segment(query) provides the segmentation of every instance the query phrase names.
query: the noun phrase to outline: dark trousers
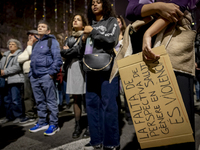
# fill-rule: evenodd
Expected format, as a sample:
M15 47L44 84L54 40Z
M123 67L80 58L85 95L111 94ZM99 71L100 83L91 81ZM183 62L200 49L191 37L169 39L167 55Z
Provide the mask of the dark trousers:
M90 142L93 146L101 144L106 147L117 146L120 144L119 128L118 121L118 108L116 99L118 95L119 91L119 81L118 77L115 77L112 82L113 83L109 83L109 79L110 73L105 73L95 72L93 73L87 73L87 82L86 103L87 113L91 140Z
M4 100L5 90L6 92L5 88L0 88L0 118L5 116L5 111L4 104Z
M192 77L192 76L177 72L175 72L176 77L179 87L183 100L183 101L185 105L188 116L194 133L195 130L194 119L194 77Z
M194 77L183 73L175 72L176 77L179 87L186 109L190 122L191 126L193 130L193 133L195 139L195 125L194 102ZM195 143L184 143L186 144L182 144L181 147L186 149L195 150Z
M35 100L33 94L31 85L29 77L29 75L30 74L26 73L24 75L24 98L25 112L26 116L30 117L28 118L32 118L36 117L36 113L37 113L35 108L33 107L37 104L35 104Z
M196 79L197 79L199 83L200 81L200 70L196 70L195 74L196 72L195 76L196 74Z
M10 120L14 120L15 118L19 118L23 116L22 102L21 95L23 83L18 83L14 84L6 84L5 91L6 92L4 98L4 103L6 111L6 118Z
M185 106L190 122L191 126L193 130L193 133L195 139L195 131L194 108L194 77L190 75L184 74L186 73L175 72L175 74L178 84L183 100ZM148 150L163 150L161 149L170 150L195 150L195 142L190 142L192 143L184 143L180 144L172 145L165 147L152 148Z
M4 88L0 88L0 109L2 107L4 94Z
M129 109L126 97L124 94L124 101L125 113L125 117L127 120L131 118L130 110Z
M40 78L35 78L31 76L30 79L33 92L36 102L37 108L38 118L39 116L38 124L42 125L46 123L47 123L47 107L50 112L49 119L49 124L52 125L58 125L58 109L56 93L56 88L53 80L48 74L46 75L45 75Z

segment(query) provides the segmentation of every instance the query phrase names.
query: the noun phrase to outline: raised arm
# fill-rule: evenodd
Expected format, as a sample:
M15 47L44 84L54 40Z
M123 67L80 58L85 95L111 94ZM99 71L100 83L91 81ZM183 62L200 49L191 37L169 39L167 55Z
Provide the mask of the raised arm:
M179 18L183 16L183 12L186 10L189 0L173 0L167 3L163 2L157 2L153 3L154 1L155 0L150 0L142 1L142 3L141 4L139 0L129 0L129 3L126 10L126 16L130 21L134 21L140 19L142 19L142 17L150 16L156 14L158 14L171 22L176 22Z
M32 50L32 46L28 45L27 48L22 52L24 53L21 53L18 57L17 61L21 64L22 64L26 61L30 60L30 56L29 52L33 51Z
M34 40L31 38L30 38L27 43L27 45L26 49L22 52L23 53L18 56L18 60L17 61L21 64L22 64L26 61L30 60L30 56L32 53L32 47L34 43L35 41L36 43L36 39Z
M148 4L144 5L141 10L141 16L144 17L149 16L149 14L153 14L157 13L158 14L164 18L171 22L177 22L183 15L183 14L180 10L179 6L173 3L167 3L159 2L155 2L157 3Z
M129 0L129 3L126 11L126 15L129 20L132 21L143 18L143 17L150 16L156 14L160 16L154 23L145 33L143 37L143 44L142 48L143 54L145 59L149 60L154 59L159 59L159 56L154 54L151 50L151 38L158 33L164 28L171 22L176 22L183 17L183 13L186 9L190 0L173 0L169 2L165 3L166 2L155 2L154 4L154 0L143 0L141 4L139 0Z
M108 23L107 29L104 33L100 33L98 28L96 28L94 27L90 34L91 37L94 41L95 45L99 46L97 47L101 47L105 46L105 42L106 44L106 49L112 49L117 43L120 31L118 24L117 19L113 17L112 17L107 20L109 20Z

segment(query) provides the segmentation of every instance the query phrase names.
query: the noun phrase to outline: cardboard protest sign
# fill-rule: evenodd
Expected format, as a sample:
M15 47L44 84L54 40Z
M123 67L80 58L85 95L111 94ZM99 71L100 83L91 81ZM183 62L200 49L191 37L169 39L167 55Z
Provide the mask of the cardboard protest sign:
M135 54L125 58L118 61L119 72L125 93L127 101L134 125L138 140L142 148L157 147L167 145L190 142L194 142L193 133L186 110L183 102L172 66L168 55L163 45L159 47L155 48L154 47L153 51L161 56L159 60L155 62L147 64L143 61L142 53Z

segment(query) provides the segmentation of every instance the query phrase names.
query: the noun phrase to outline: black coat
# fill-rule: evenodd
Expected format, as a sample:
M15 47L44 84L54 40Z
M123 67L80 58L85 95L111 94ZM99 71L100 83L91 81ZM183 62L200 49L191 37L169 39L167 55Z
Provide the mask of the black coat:
M69 47L69 49L62 49L61 52L61 56L65 58L66 59L70 59L77 58L82 59L85 49L85 45L82 41L82 36L78 37L80 38L75 39L75 37L71 36L70 37L66 39L65 43L66 44L64 45ZM75 43L79 40L78 44L76 46Z
M66 79L67 71L72 60L72 59L77 58L79 59L81 66L82 64L82 60L85 50L85 43L82 42L82 36L84 35L80 36L79 38L75 39L75 37L71 36L68 38L66 40L64 45L69 47L69 49L62 49L61 52L60 51L62 57L65 58L65 61L63 65L63 70L65 74L64 77L64 79ZM79 40L78 44L76 46L75 43Z

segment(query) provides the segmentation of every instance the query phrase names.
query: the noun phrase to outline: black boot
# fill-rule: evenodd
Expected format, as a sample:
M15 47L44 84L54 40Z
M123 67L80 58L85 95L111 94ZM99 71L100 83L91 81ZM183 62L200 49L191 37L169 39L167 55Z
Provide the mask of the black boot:
M80 135L81 134L80 121L76 121L75 124L75 129L72 135L72 138L78 138Z
M83 135L83 138L87 138L90 137L89 128L89 127L88 125Z

